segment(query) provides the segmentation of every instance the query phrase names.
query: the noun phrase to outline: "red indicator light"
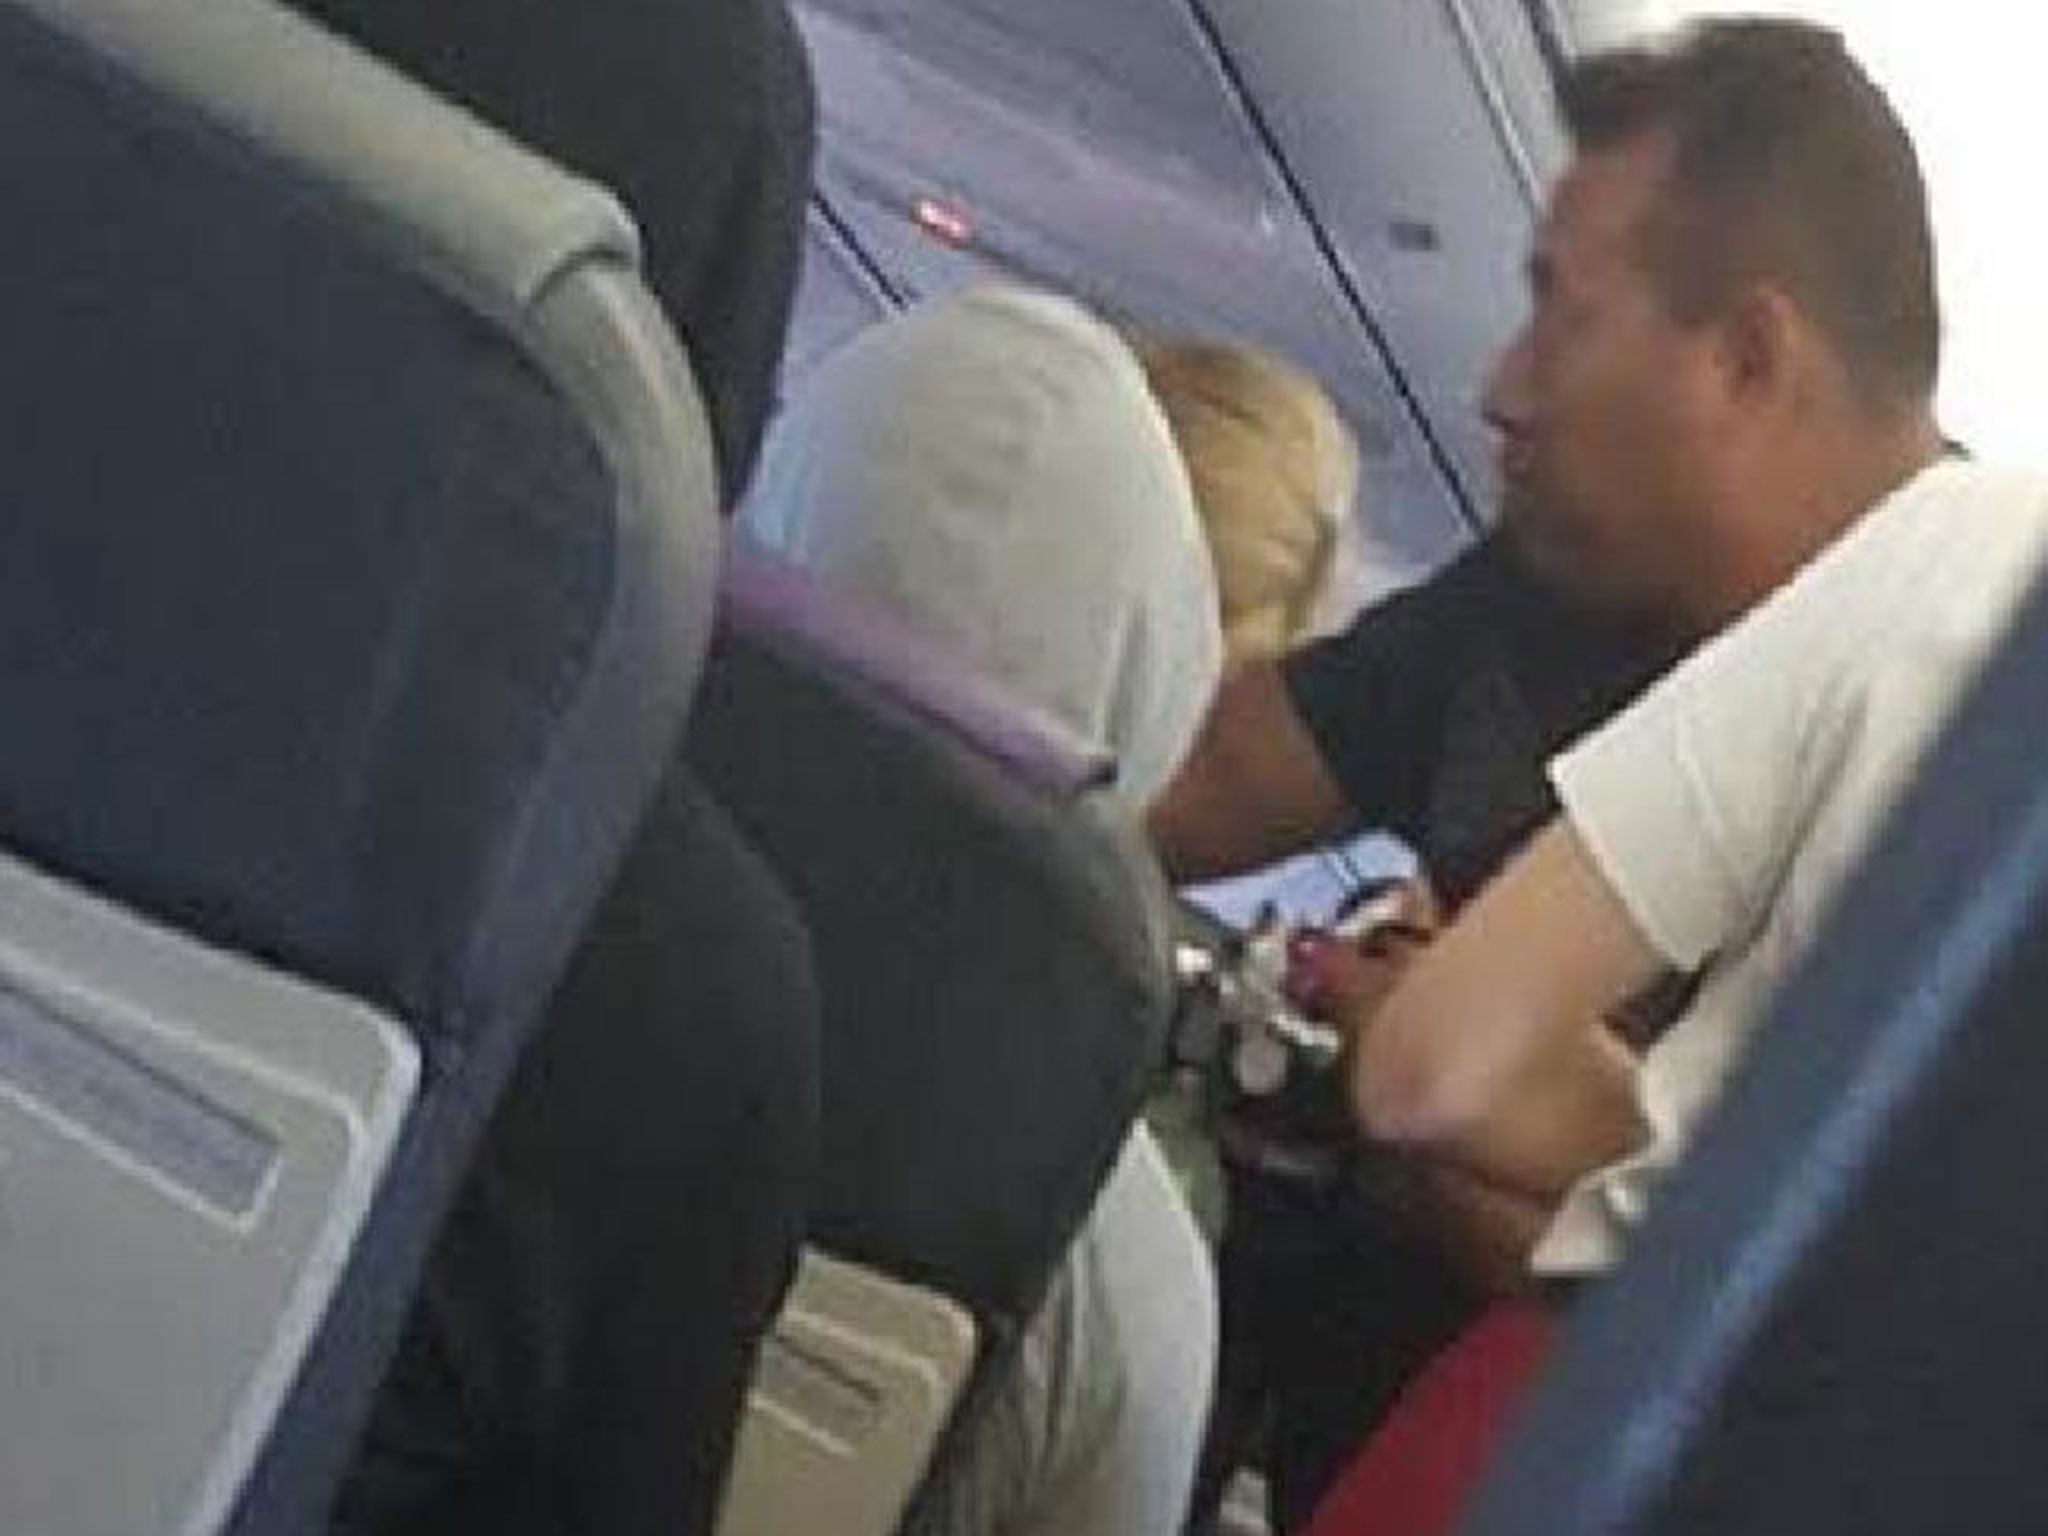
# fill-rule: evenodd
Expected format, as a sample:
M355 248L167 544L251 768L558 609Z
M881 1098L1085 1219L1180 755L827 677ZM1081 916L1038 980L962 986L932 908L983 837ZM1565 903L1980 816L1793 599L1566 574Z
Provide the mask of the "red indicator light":
M913 221L925 232L943 243L956 247L966 247L974 242L974 227L964 212L934 198L918 198L912 208Z

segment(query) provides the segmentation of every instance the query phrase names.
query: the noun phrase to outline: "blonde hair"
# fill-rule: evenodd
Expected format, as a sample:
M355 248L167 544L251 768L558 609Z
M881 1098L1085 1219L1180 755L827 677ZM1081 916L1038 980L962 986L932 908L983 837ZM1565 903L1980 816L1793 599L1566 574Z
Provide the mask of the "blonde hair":
M1277 656L1303 640L1332 566L1341 525L1348 516L1360 473L1356 441L1322 388L1309 375L1265 351L1204 340L1135 343L1150 385L1182 454L1216 568L1226 650L1231 663Z

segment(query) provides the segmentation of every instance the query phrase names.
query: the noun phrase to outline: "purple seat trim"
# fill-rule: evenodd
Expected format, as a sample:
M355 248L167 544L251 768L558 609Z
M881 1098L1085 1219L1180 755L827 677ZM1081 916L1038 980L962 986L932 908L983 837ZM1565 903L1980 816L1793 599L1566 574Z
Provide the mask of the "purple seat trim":
M1070 796L1114 780L1115 758L1037 706L1019 700L1002 685L958 663L927 636L890 613L832 592L806 571L754 545L733 538L728 545L722 579L720 623L734 633L798 651L878 692L889 702L936 726L1011 770L1036 789Z

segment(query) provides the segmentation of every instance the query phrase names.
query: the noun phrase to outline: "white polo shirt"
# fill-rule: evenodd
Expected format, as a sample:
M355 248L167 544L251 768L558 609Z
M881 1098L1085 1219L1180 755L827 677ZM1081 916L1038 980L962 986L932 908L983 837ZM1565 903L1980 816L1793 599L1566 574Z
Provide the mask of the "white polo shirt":
M1567 817L1646 937L1675 970L1704 972L1694 1003L1643 1058L1637 1094L1652 1139L1642 1151L1590 1174L1570 1193L1531 1259L1539 1274L1586 1274L1610 1267L1720 1090L1780 982L1812 938L1838 888L2009 620L2048 548L2048 479L1943 459L1882 501L1776 592L1679 666L1632 707L1554 760L1549 771Z

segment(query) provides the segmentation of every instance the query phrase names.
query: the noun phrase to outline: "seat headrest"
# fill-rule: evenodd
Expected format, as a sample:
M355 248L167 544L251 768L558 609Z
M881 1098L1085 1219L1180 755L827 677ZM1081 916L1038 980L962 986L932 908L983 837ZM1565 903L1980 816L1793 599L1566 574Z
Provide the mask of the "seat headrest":
M1069 797L1114 780L1115 760L1105 749L1087 743L1057 718L944 652L925 634L889 612L845 597L796 565L738 539L728 549L722 577L721 625L750 641L798 653L818 667L871 689L898 709L906 710L998 763L1033 789Z

